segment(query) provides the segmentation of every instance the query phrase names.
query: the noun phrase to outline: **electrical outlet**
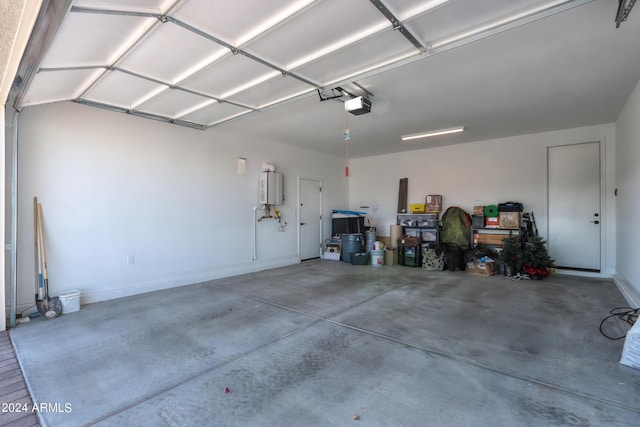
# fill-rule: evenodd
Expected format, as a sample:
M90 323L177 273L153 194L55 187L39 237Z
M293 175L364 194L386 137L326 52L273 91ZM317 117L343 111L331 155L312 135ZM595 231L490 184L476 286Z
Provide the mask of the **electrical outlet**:
M126 258L127 264L134 264L134 254L128 254Z

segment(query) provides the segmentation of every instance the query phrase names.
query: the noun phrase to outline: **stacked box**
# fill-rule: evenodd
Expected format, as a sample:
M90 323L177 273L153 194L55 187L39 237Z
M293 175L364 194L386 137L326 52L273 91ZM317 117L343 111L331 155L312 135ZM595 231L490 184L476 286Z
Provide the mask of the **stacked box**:
M439 214L437 213L429 213L431 214L426 214L422 217L422 221L421 226L426 227L438 227L439 225Z
M421 228L405 228L405 236L419 238L423 242L439 242L439 229L435 228L431 229Z
M419 228L405 228L404 233L405 231L405 236L414 237L421 237L421 229Z
M396 248L392 248L386 247L384 249L384 265L388 265L392 266L397 264L397 252Z
M485 227L488 228L498 228L500 225L499 221L499 217L485 217Z
M523 212L523 207L522 203L518 202L506 202L504 203L499 203L498 206L498 211L501 212Z
M420 266L422 261L421 258L421 246L420 245L416 246L398 246L398 264L403 266L416 267Z
M440 212L442 209L442 196L440 195L427 195L426 197L425 210L427 212Z
M475 233L474 236L474 244L483 244L488 245L503 246L503 239L510 237L505 234L497 234L479 233Z
M478 215L474 214L473 216L472 214L472 227L475 228L484 228L485 226L485 218L484 214L480 215Z
M520 227L520 221L521 213L513 211L504 211L506 212L501 211L499 214L499 224L500 228L512 229L516 229Z
M421 239L420 237L410 236L405 235L400 237L399 236L397 243L398 247L402 246L413 247L419 247L421 243Z
M411 204L410 205L410 209L411 213L415 214L424 213L425 211L425 204L421 203L413 203Z
M438 242L439 240L439 231L436 229L422 229L421 232L421 238L422 242Z
M436 213L425 213L423 214L398 214L398 218L401 226L410 227L437 227L439 224L439 215Z
M500 224L500 228L511 229L516 229L520 227L521 212L523 212L523 207L522 203L518 202L507 202L498 204L498 212Z
M476 215L484 215L484 212L485 206L474 206L474 209L473 214Z
M404 235L398 238L398 263L399 265L416 267L421 265L421 238Z

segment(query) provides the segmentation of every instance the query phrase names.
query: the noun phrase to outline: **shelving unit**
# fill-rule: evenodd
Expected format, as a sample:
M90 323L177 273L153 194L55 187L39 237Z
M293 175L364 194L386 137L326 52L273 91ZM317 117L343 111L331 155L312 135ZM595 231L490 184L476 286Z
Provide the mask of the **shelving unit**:
M476 214L472 215L471 241L474 245L479 244L489 245L501 248L503 245L502 239L512 236L520 236L520 231L521 211L512 210L514 211L499 211L498 217L494 217L497 221L497 226L487 226L485 223L485 216Z
M423 243L438 243L440 240L440 221L438 213L421 213L417 214L398 214L398 225L403 226L403 234L413 237L420 237Z
M440 242L440 224L439 213L420 213L418 214L398 214L397 220L397 224L403 227L403 235L419 238L409 244L404 245L398 244L398 264L406 266L420 266L422 262L422 247L434 243Z

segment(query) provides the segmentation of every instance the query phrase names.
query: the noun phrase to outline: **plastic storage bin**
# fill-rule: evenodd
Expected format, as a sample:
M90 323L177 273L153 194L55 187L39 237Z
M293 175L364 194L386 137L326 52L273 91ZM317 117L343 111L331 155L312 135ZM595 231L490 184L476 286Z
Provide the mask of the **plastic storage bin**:
M398 265L416 267L421 265L421 245L419 244L416 246L404 246L402 245L398 246Z

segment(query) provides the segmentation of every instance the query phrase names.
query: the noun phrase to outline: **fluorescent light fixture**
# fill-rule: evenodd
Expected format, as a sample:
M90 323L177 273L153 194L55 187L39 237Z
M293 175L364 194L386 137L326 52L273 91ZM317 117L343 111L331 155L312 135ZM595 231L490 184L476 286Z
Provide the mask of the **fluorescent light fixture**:
M458 127L450 128L420 133L402 136L401 139L404 141L435 136L456 133L464 131L463 125Z

